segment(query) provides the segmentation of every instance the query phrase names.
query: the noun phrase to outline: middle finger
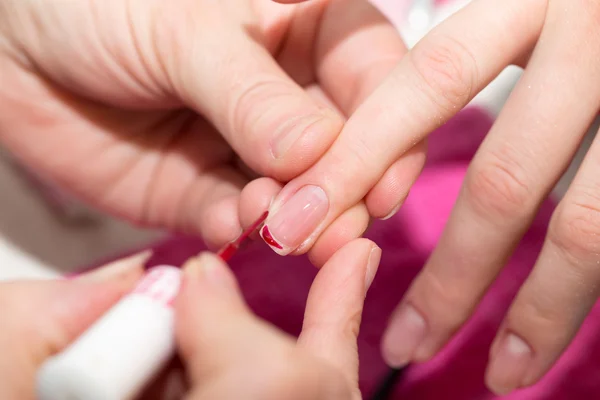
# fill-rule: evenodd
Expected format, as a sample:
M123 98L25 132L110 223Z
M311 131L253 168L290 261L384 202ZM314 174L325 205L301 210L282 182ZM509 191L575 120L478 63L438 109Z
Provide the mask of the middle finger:
M538 35L539 26L523 16L538 4L517 0L505 1L502 8L494 7L496 0L481 0L474 3L435 29L401 61L388 79L374 91L372 96L359 106L327 153L310 169L287 185L271 206L270 215L262 231L280 254L288 254L296 250L307 251L321 233L342 213L360 201L399 157L423 139L428 133L457 112L508 64L530 47L530 40L522 40ZM400 125L405 128L401 134L394 135Z

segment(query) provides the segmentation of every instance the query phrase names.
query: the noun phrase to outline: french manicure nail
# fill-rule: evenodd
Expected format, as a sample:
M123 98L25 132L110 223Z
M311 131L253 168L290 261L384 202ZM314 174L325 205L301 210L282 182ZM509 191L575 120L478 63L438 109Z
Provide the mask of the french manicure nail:
M299 190L273 214L271 214L260 232L262 239L277 253L281 255L287 255L303 243L313 232L326 216L329 206L328 198L324 191L318 186L309 185L303 187Z
M332 129L339 129L337 120L322 112L315 113L290 119L284 124L280 128L274 135L271 145L271 150L274 158L278 159L283 158L296 143L304 136L312 133L316 136Z
M375 245L371 251L367 264L366 270L365 281L365 292L368 291L373 281L375 276L381 259L382 251L379 247Z
M132 255L123 259L117 260L86 273L73 277L77 280L95 282L102 282L124 277L137 272L141 275L141 274L146 262L152 257L152 250L147 250L142 252Z
M523 378L526 374L532 359L532 351L528 344L520 338L514 334L508 333L497 348L497 351L492 356L486 375L486 381L489 388L498 395L504 395L508 394L522 385Z
M408 364L412 359L415 352L424 339L427 332L427 325L425 319L415 308L408 304L404 304L398 313L393 317L392 321L385 334L383 345L386 361L391 367L400 368Z

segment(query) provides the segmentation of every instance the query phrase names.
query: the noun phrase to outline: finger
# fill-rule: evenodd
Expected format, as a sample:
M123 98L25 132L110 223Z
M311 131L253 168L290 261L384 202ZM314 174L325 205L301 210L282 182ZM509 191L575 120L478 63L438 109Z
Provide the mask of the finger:
M130 213L141 213L140 220L151 226L165 226L187 234L200 235L210 248L217 248L236 237L240 229L239 218L237 210L240 192L249 179L234 165L232 152L219 133L203 119L195 118L191 123L186 125L169 145L160 147L161 157L157 160L152 154L136 155L137 160L132 162L135 166L128 169L112 186L111 191L120 199L127 199L119 203L119 207L128 209ZM103 195L106 203L117 203L116 199ZM150 136L158 136L158 131Z
M226 148L219 134L203 120L197 120L167 155L156 170L148 216L149 221L167 221L166 225L177 228L185 233L200 234L210 249L216 249L235 238L244 229L254 222L269 206L274 197L281 189L280 185L270 178L257 179L258 184L248 183L249 176L257 175L237 158L234 167L230 167L231 151ZM338 112L333 104L318 86L312 85L307 88L308 95L323 107L329 107L334 111ZM189 156L188 159L197 160L196 166L190 166L181 160L181 152ZM173 176L177 176L176 185L173 184ZM169 210L174 210L172 215L167 214Z
M356 109L387 77L405 54L407 49L396 29L386 17L368 1L359 0L331 1L323 15L316 55L317 77L323 88L346 115L350 116ZM389 167L367 197L366 203L371 216L377 218L391 217L400 206L410 187L416 179L424 164L424 157L413 157L410 153L402 156ZM423 145L418 145L416 151L424 156Z
M508 64L520 54L528 49L541 28L542 21L534 21L525 15L538 15L540 2L524 2L513 0L503 3L504 7L498 8L493 0L482 0L471 4L437 27L412 50L410 54L403 58L389 78L362 104L348 121L339 137L325 155L310 169L285 187L271 207L269 218L263 229L279 246L271 246L281 254L288 254L304 243L306 250L327 226L349 207L359 202L398 158L425 137L428 133L461 109L470 99ZM401 127L399 134L390 136Z
M400 208L407 196L411 188L424 166L426 157L426 142L424 141L419 143L414 147L406 152L400 159L394 162L382 177L368 193L365 200L370 215L375 218L388 219L392 217Z
M590 86L600 85L600 80L594 72L596 55L593 48L574 50L571 37L585 37L585 24L580 22L576 31L565 23L560 27L549 21L542 34L539 46L534 52L527 69L472 163L461 194L441 240L426 266L411 287L390 326L386 338L384 349L388 361L396 365L413 359L421 361L431 358L470 315L485 292L500 271L532 220L539 205L563 173L600 105L597 99L598 94L590 91ZM419 329L407 329L411 321L419 321ZM588 29L595 25L590 18ZM577 68L572 67L573 60L577 60Z
M66 282L56 282L16 283L9 290L13 297L15 304L20 304L31 310L45 308L44 317L38 321L45 326L40 332L44 332L45 339L37 341L48 350L37 353L41 356L40 362L48 356L60 351L73 340L122 296L130 290L143 275L145 262L153 255L149 250L110 263L98 268L77 276ZM23 297L23 302L18 301L17 297ZM36 315L32 312L22 315ZM54 303L54 308L49 304Z
M67 281L19 281L0 284L0 307L4 310L0 322L0 348L4 349L0 370L4 382L12 382L0 389L0 397L5 398L34 398L32 382L38 367L45 359L63 349L130 290L143 273L143 264L148 257L149 253L142 253L110 264L102 268Z
M250 227L269 207L272 201L282 188L281 184L269 178L260 178L251 182L245 186L240 196L239 207L239 212L242 229Z
M599 244L597 238L600 233L600 183L597 172L600 167L600 141L597 136L573 183L556 210L550 225L547 239L532 273L519 292L493 345L487 376L488 386L498 393L506 393L518 388L532 385L544 375L556 361L576 334L584 319L600 295Z
M364 202L362 201L347 210L328 227L310 249L309 258L312 264L317 267L321 267L340 249L353 240L361 237L367 230L371 222L367 208Z
M278 182L270 178L263 177L254 180L247 184L243 189L239 199L239 218L241 225L243 231L254 223L269 207L278 193L281 191L282 185ZM328 107L337 113L342 117L341 113L318 85L308 85L306 90L310 97L319 104L324 107ZM330 251L337 244L328 244L327 247ZM333 254L337 248L328 254ZM346 241L342 241L340 245L346 243ZM357 237L353 235L350 239ZM253 239L256 236L252 235Z
M323 13L316 41L315 58L317 79L323 89L345 114L349 116L383 81L390 74L407 50L397 30L387 18L367 0L334 0L329 2ZM290 47L296 44L290 43Z
M307 86L306 85L305 89L311 98L323 107L327 107L339 114L340 117L345 119L344 114L333 101L328 94L324 92L323 88L316 84L311 84Z
M197 22L198 5L191 1L191 10L184 9L169 13L177 18L160 21L166 31L155 35L160 39L156 45L163 53L161 57L175 90L188 104L208 117L249 167L262 174L281 180L287 180L299 174L315 162L338 135L343 122L336 114L312 101L302 88L288 77L261 43L261 38L252 37L243 27L228 22L210 23L211 34L206 33L207 27ZM189 43L189 36L202 38L203 50L194 53L174 51L173 43ZM256 26L250 23L249 30L257 30ZM206 51L210 51L210 59L205 57Z
M190 397L196 399L234 399L238 398L261 399L347 399L349 390L344 377L332 368L295 350L293 341L272 327L254 318L244 303L233 276L224 263L214 255L204 254L184 267L184 280L176 304L176 333L179 346L194 390Z
M184 277L176 307L176 331L182 357L193 384L198 384L207 376L216 371L224 371L234 366L238 361L255 355L259 347L265 345L272 336L276 334L254 319L243 300L233 275L222 261L212 254L204 253L200 257L190 260L184 267ZM278 352L278 346L286 346L287 342L274 339L271 351ZM268 353L269 349L263 348Z
M365 295L377 271L381 255L381 249L369 240L363 239L358 239L349 243L333 255L331 259L322 267L313 284L309 293L302 332L299 339L299 344L317 356L326 360L344 374L353 383L358 382L358 367L357 338L359 331Z
M383 81L406 52L406 47L394 26L369 1L359 0L350 1L333 1L324 6L324 2L312 2L308 5L299 9L297 14L314 19L311 14L316 9L322 14L317 32L315 61L317 66L316 77L327 94L345 115L351 115L359 104ZM372 216L381 218L393 215L393 209L399 207L409 186L414 182L423 165L411 165L425 159L406 156L411 160L399 160L387 170L381 182L377 184L369 204L369 210ZM291 28L284 48L278 58L286 70L298 70L296 59L300 44L306 41L310 32L306 29L307 21L296 18ZM397 193L404 189L405 193ZM302 74L297 73L301 80Z

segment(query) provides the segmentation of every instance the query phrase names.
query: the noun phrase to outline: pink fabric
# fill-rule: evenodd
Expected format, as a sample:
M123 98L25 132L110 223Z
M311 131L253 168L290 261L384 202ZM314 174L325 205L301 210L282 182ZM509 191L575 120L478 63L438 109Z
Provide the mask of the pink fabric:
M360 385L366 399L387 371L379 351L380 339L390 313L435 246L457 195L472 155L491 125L492 120L484 111L471 108L463 112L431 136L428 164L399 214L389 221L375 223L367 236L382 246L383 254L380 270L367 297L359 343L360 361ZM444 399L449 400L494 399L493 395L485 389L483 378L490 344L512 298L533 264L543 241L547 225L554 205L547 201L506 268L480 305L472 319L433 361L409 367L396 389L393 399L412 400ZM295 336L300 331L307 292L316 271L304 257L280 257L258 242L234 258L231 263L247 300L256 313ZM596 337L600 336L600 308L596 307L572 345L558 363L540 384L507 397L513 400L553 399L557 400L598 398L598 377L600 373L600 344ZM205 247L198 239L178 237L157 245L151 264L179 264Z

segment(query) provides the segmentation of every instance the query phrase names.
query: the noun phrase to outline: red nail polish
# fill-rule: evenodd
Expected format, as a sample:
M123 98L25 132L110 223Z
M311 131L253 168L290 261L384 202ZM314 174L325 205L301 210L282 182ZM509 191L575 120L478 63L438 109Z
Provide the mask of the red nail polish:
M238 238L224 246L217 254L223 261L228 261L236 252L244 241L263 224L268 216L268 211L265 211L253 224L240 234Z
M269 245L273 247L279 249L283 249L282 245L277 242L272 236L267 226L265 225L262 230L262 236L265 242Z

